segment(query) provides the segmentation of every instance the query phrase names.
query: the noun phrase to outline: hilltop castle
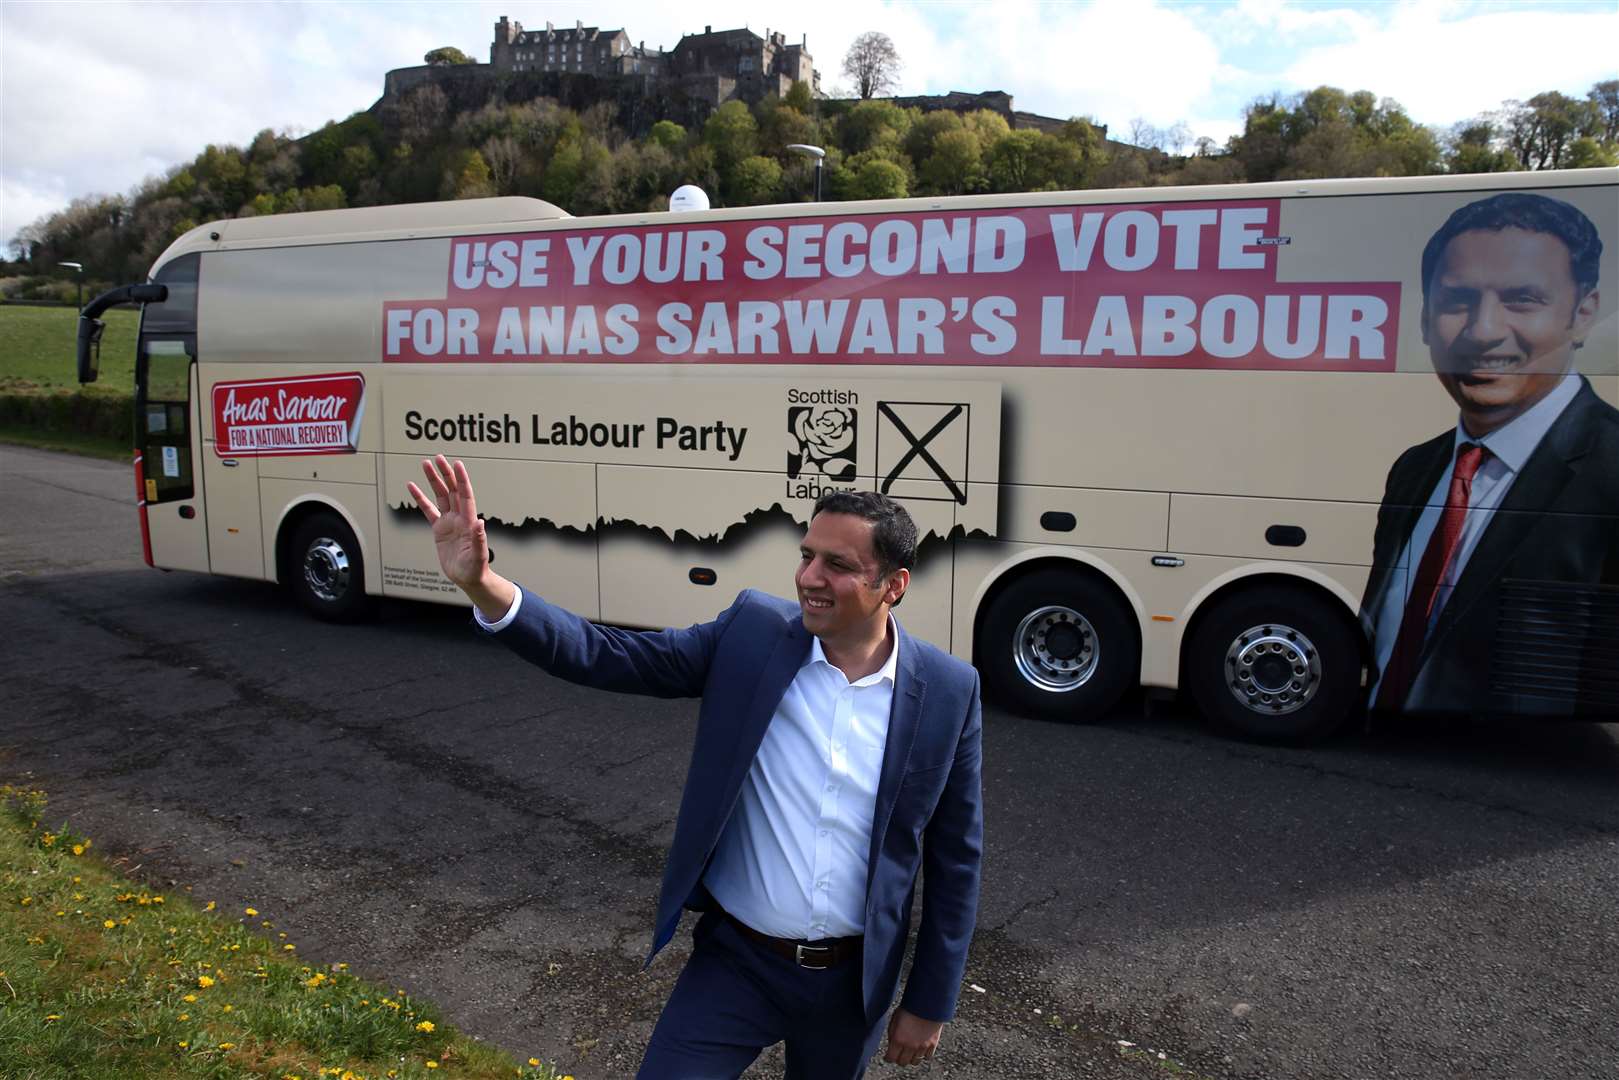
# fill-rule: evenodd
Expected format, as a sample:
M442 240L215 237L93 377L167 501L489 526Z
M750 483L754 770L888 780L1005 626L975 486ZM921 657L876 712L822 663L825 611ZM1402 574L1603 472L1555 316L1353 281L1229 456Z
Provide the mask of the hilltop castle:
M717 31L706 25L702 34L685 34L672 50L648 49L643 42L632 43L625 29L605 30L576 22L572 29L558 29L549 21L543 30L529 30L503 16L496 23L489 64L497 72L557 72L621 78L628 77L677 84L687 94L716 106L732 99L754 103L768 96L784 96L796 82L808 83L812 94L820 94L819 75L807 50L807 36L796 44L789 44L784 34L767 30L763 37L746 28Z
M806 84L816 98L824 95L805 37L790 44L785 34L767 29L762 36L746 28L684 34L669 51L632 40L626 30L585 26L581 21L560 29L549 22L533 31L503 15L495 24L488 64L407 67L388 71L380 106L426 84L438 85L458 107L478 107L496 89L510 101L543 94L580 110L599 101L613 101L626 128L642 133L654 120L666 118L697 125L713 110L731 100L754 104L770 96L784 96L797 84ZM966 112L985 108L1003 116L1011 127L1056 130L1063 121L1014 110L1013 98L1004 92L952 93L888 99L901 106Z

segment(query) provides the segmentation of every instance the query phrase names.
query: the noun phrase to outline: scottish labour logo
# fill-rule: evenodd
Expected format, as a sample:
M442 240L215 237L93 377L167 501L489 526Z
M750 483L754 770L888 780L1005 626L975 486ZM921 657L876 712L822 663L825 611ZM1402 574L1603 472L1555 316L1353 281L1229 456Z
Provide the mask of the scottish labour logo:
M853 481L856 475L857 417L855 408L840 405L789 406L787 417L788 430L792 441L787 457L787 475L789 479L807 478L843 482Z

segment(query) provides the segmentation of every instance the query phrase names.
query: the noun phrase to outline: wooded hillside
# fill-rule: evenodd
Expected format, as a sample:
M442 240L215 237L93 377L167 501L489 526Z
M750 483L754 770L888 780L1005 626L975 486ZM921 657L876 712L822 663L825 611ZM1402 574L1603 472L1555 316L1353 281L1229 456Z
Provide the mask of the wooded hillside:
M74 286L55 265L68 260L84 263L87 286L138 281L171 239L204 221L238 216L509 194L539 196L577 215L664 209L669 192L685 182L704 187L717 207L808 200L813 190L813 163L785 149L791 143L826 147L825 199L840 200L926 195L1560 168L1619 164L1619 83L1618 79L1596 84L1582 100L1551 91L1441 131L1415 123L1398 103L1365 90L1352 93L1329 87L1256 101L1246 109L1243 130L1223 146L1138 126L1139 147L1108 143L1085 117L1072 119L1057 132L1012 129L998 112L923 112L881 100L813 100L802 83L783 99L721 105L698 127L661 119L640 136L624 130L610 101L575 110L545 97L460 108L434 83L297 139L265 129L244 147L209 145L192 161L125 194L88 196L24 229L11 243L17 261L0 269L9 295L73 299Z

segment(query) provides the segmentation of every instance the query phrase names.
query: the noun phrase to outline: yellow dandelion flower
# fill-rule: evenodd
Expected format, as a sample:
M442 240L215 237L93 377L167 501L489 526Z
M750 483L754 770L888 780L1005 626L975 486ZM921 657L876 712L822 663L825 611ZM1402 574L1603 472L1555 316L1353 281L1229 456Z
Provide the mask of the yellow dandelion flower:
M74 876L71 880L73 884L80 884L82 879L78 876ZM87 845L88 847L88 840Z
M183 1013L178 1015L177 1020L182 1022L190 1019L189 1014Z
M256 916L259 914L258 910L252 907L247 907L244 909L246 915L250 917Z
M430 1021L424 1020L415 1025L415 1030L425 1033L432 1033L435 1029L435 1024Z
M182 1000L188 1003L194 1003L199 999L195 993L189 993L184 996Z
M288 943L283 946L284 951L295 951L296 947L294 944Z
M73 854L76 856L82 856L85 850L85 845L81 844L74 844L71 849Z
M235 1048L235 1044L232 1042L222 1042L218 1044L220 1050L228 1051Z
M349 966L347 962L338 962L335 966L338 971L347 971Z
M185 1049L189 1047L189 1042L185 1040L178 1041L179 1048Z
M437 1069L439 1066L436 1061L428 1060L424 1062L426 1068L431 1069Z
M215 979L206 975L202 975L197 978L198 986L205 989L215 985Z
M206 905L203 912L213 912L216 908L216 902L211 900Z
M222 1011L226 1013L233 1012L233 1005L229 1004L225 1004Z
M56 1021L60 1019L60 1014L50 1014L45 1017L46 1022L52 1022Z
M103 925L105 929L112 929L117 925L114 920L107 919L109 920L104 920Z
M157 904L163 904L165 901L163 896L159 895L152 898L152 903Z
M21 898L20 903L23 906L29 906L32 902L32 897L25 896Z
M541 1063L537 1058L532 1057L528 1059L527 1064L531 1067L539 1067Z

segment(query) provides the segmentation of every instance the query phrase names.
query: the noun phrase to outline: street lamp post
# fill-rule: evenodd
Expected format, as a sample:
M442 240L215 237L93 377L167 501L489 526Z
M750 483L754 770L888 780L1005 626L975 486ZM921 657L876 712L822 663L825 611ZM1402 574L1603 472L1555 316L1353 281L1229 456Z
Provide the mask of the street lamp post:
M77 284L77 308L82 311L83 307L83 266L80 262L64 261L57 264L62 267L69 268L75 271Z
M825 156L825 150L818 146L806 144L790 144L785 148L789 151L813 158L815 162L815 178L814 199L815 203L821 201L822 189L822 174Z

